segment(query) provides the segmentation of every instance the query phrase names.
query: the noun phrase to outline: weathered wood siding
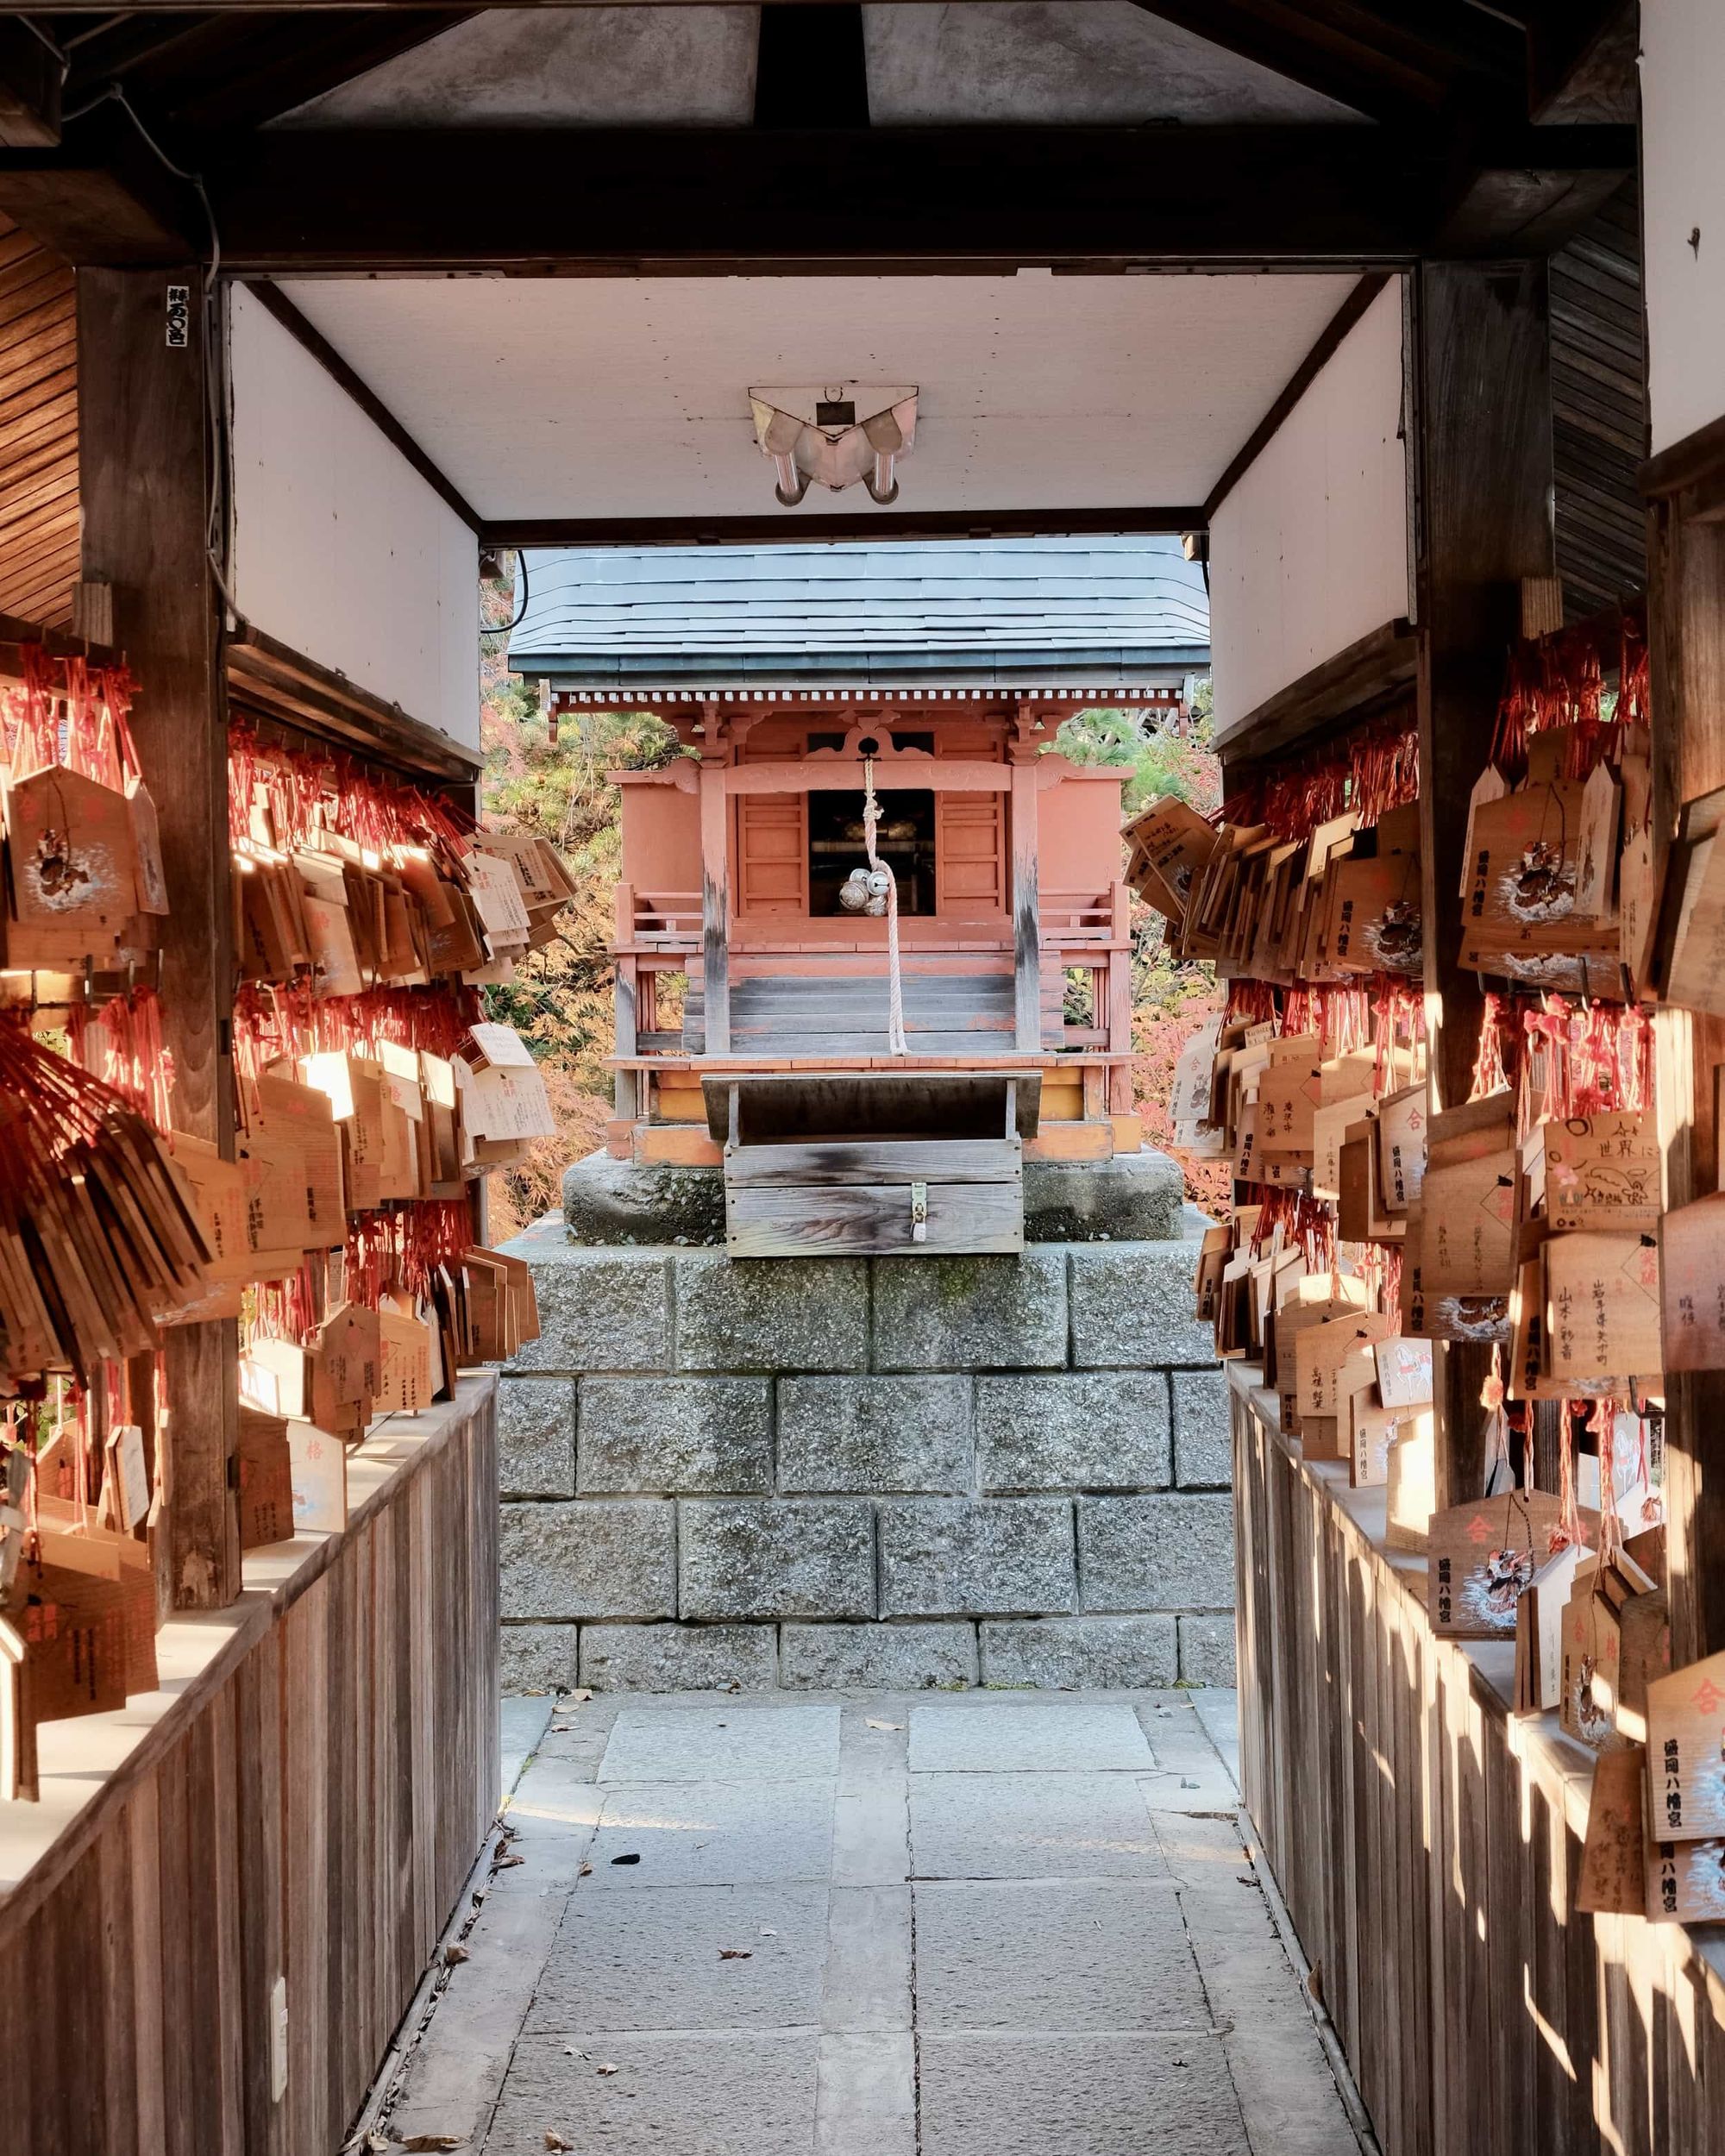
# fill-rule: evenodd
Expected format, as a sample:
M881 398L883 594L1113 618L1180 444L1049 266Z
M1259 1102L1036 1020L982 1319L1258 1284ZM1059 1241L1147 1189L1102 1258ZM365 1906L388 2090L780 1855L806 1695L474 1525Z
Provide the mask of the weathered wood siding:
M1346 1492L1346 1469L1308 1463L1237 1388L1234 1415L1242 1772L1247 1805L1387 2156L1699 2156L1719 2148L1725 2073L1725 1953L1702 1931L1576 1912L1575 1895L1591 1777L1589 1755L1556 1733L1554 1716L1521 1720L1506 1714L1501 1685L1513 1672L1513 1647L1463 1645L1433 1638L1424 1614L1421 1561L1386 1553L1372 1532L1382 1493Z
M350 2125L459 1894L499 1802L495 1398L490 1386L392 1481L318 1564L301 1567L209 1670L207 1684L169 1712L91 1808L0 1906L0 2040L9 2061L3 2147L54 2156L329 2156ZM278 1974L286 1977L288 2078L282 2101L272 2100L272 1995Z
M77 329L73 272L58 258L0 215L0 457L5 467L0 486L0 613L61 628L71 621L72 586L79 573L79 491Z

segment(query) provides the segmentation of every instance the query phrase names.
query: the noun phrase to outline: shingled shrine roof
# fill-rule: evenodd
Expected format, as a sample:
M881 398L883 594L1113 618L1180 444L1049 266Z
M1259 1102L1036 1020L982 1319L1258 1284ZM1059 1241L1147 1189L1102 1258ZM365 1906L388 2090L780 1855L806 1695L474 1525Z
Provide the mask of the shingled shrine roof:
M528 604L508 647L511 669L562 690L625 686L731 689L775 685L1064 686L1111 690L1174 685L1209 666L1208 599L1201 573L1171 537L1080 537L913 542L527 550Z

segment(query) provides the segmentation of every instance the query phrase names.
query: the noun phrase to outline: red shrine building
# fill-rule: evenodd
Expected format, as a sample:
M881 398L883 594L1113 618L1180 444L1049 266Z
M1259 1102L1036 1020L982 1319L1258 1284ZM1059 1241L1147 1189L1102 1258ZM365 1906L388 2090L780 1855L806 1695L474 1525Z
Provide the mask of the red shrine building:
M1084 709L1132 707L1147 727L1185 723L1192 676L1208 662L1201 574L1167 538L584 551L530 556L530 594L509 655L565 724L598 705L655 712L674 729L681 751L653 768L612 773L622 793L622 872L616 895L616 1106L609 1150L637 1163L724 1167L730 1244L735 1254L1021 1247L1023 1159L1095 1162L1141 1146L1132 1100L1129 907L1119 837L1125 768L1071 759L1057 743L1061 722ZM895 886L897 959L882 906L856 911L846 883L869 867L865 811L873 787L876 858Z

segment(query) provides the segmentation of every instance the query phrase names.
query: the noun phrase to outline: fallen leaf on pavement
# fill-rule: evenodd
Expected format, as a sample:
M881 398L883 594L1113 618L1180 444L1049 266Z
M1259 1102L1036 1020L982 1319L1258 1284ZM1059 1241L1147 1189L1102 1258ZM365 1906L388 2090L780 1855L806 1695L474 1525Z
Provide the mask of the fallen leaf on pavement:
M593 1869L591 1863L583 1862L579 1868L578 1877L584 1877L591 1875Z
M752 1958L752 1950L733 1949L718 1949L718 1958L722 1960L744 1959Z
M499 1858L497 1865L498 1869L509 1868L520 1865L524 1863L524 1858L520 1856L512 1854Z
M614 2076L620 2069L614 2064L600 2064L596 2069L597 2075L601 2078Z
M457 1944L452 1943L446 1946L443 1958L446 1965L453 1966L467 1961L470 1959L469 1950Z
M573 2150L574 2146L553 2130L546 2129L543 2137L544 2146L547 2150L555 2152Z
M399 2145L405 2150L424 2152L456 2150L467 2146L467 2136L439 2134L423 2134L411 2136Z

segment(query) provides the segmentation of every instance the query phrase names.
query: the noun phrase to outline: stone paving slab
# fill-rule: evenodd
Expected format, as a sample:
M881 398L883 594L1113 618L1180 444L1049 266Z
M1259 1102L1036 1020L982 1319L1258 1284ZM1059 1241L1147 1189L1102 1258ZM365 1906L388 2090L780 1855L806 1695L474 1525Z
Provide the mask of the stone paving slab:
M1079 1772L1142 1770L1154 1765L1152 1752L1132 1709L1124 1705L1000 1699L968 1707L934 1702L911 1708L909 1762L913 1772Z
M1013 2030L1034 2035L1053 2030L1191 2029L1208 2034L1213 2021L1177 1897L1168 1880L1111 1879L1105 1882L1029 1880L920 1884L915 1888L917 2014L921 2028L935 2032Z
M1128 1774L1019 1774L987 1775L918 1774L911 1777L911 1841L917 1878L977 1878L1157 1877L1167 1874L1136 1779Z
M591 1891L586 1880L571 1896L524 2025L529 2034L607 2030L760 2028L819 2023L828 1944L829 1890L821 1883L658 1889L626 1896Z
M595 1883L615 1890L684 1884L706 1885L825 1880L831 1867L835 1786L830 1780L771 1783L688 1782L609 1783L603 1787L603 1813L591 1852ZM638 1863L618 1865L615 1858L634 1855Z
M1354 2137L1242 1840L1232 1780L1214 1740L1231 1738L1230 1702L1204 1701L1172 1688L1051 1699L1013 1695L609 1695L512 1707L505 1726L511 1766L526 1762L508 1804L520 1862L494 1874L389 2115L393 2134L455 2135L473 2156L541 2156L548 2132L583 2156L1353 2156Z
M1136 2033L927 2036L919 2039L920 2156L1252 2156L1219 2040L1199 2034Z
M673 2033L524 2037L518 2042L486 2147L488 2156L545 2156L548 2130L582 2156L811 2156L820 2038L812 2030L735 2034ZM599 2075L599 2065L615 2065L614 2074Z
M912 2025L912 1890L906 1884L852 1887L835 1886L830 1895L828 1945L822 2021L826 2031L840 2034L874 2034L909 2029Z
M618 1714L599 1777L601 1781L793 1781L835 1777L838 1764L840 1708L825 1702L796 1702L769 1714L743 1715L724 1706L652 1709L630 1706Z
M907 2031L887 2034L829 2034L822 2038L819 2063L815 2156L916 2156L915 2040Z
M1332 2074L1314 2038L1309 2015L1277 1941L1265 1898L1250 1865L1238 1826L1229 1820L1171 1815L1160 1810L1152 1815L1160 1844L1176 1878L1179 1899L1255 2149L1264 2156L1284 2151L1353 2153L1358 2147Z

